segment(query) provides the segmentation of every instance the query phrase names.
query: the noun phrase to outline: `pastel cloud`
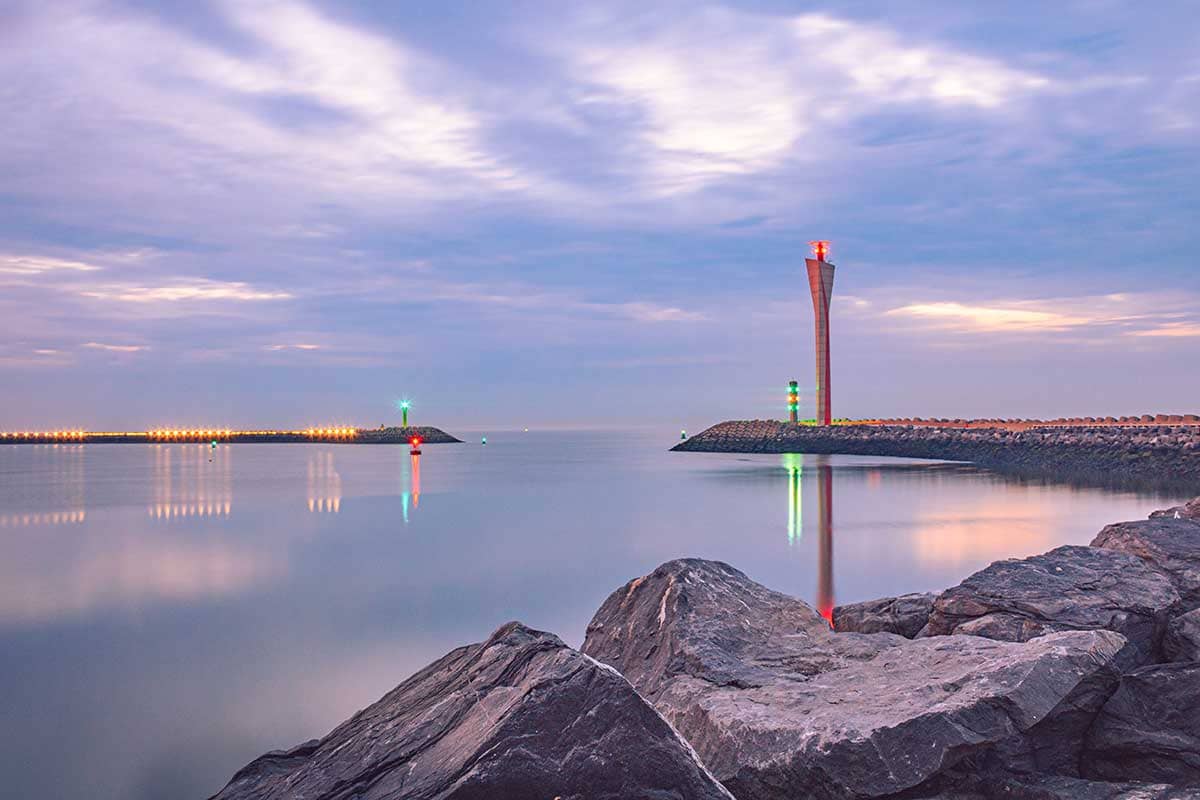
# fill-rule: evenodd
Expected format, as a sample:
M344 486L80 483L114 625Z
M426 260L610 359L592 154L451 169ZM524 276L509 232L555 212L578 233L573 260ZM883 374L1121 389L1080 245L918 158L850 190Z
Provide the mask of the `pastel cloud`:
M135 303L171 303L191 301L235 301L239 302L283 300L293 297L291 293L279 290L260 289L239 281L218 281L206 279L194 279L165 285L154 286L119 284L89 288L79 291L82 296L102 300Z
M680 16L679 23L647 37L640 30L619 41L585 42L571 58L580 81L595 88L583 97L584 104L629 105L643 112L641 143L651 148L659 188L666 193L695 189L726 175L766 171L791 158L809 159L826 150L830 134L823 129L888 108L916 104L993 110L1052 87L1050 78L935 43L912 43L888 28L820 14L804 14L785 20L712 7Z
M1113 294L1098 296L1070 296L1036 300L1013 300L979 304L948 300L909 303L886 311L883 317L902 320L930 328L976 334L1051 334L1071 332L1091 332L1103 336L1121 335L1140 337L1187 337L1200 335L1200 316L1196 312L1198 298L1194 295L1166 294L1146 292Z
M118 353L133 353L143 351L146 347L138 345L120 345L97 342L88 342L81 346L87 349Z
M88 272L97 271L101 267L79 261L34 255L0 255L0 273L25 276L66 271L71 272Z
M904 316L947 326L983 332L1006 331L1057 331L1088 324L1094 321L1083 317L1075 317L1051 311L1034 310L1026 307L1000 307L972 305L956 302L936 302L932 303L917 303L890 310L886 313L893 316Z

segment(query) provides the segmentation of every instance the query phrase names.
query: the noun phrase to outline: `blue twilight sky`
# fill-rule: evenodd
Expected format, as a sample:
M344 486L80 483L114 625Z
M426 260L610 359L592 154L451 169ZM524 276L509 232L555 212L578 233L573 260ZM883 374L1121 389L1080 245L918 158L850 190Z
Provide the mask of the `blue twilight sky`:
M1200 411L1200 223L1200 7L1194 2L783 2L388 2L0 1L0 427L373 424L395 419L394 399L411 396L416 420L453 427L657 424L695 428L723 418L783 416L787 379L798 378L812 410L812 313L802 266L808 239L830 238L837 271L833 317L835 414L1026 416Z

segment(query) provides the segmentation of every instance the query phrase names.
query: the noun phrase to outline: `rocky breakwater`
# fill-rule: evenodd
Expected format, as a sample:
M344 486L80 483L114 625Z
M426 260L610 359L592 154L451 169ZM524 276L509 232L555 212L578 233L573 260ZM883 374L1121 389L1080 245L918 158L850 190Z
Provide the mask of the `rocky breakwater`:
M732 800L727 791L709 774L683 739L615 671L567 647L556 637L511 622L497 630L486 642L459 648L422 670L321 739L261 756L239 771L214 800L395 800L407 799L472 800L535 798L566 800L640 798L651 800Z
M419 437L423 444L438 444L461 443L461 440L449 434L438 428L429 426L389 427L366 429L360 429L354 438L354 443L371 444L384 444L407 443L414 437Z
M999 748L1004 761L976 763L977 771L1054 776L1064 797L1121 796L1107 782L1138 781L1177 787L1164 796L1200 797L1200 522L1176 511L1200 508L1200 498L1183 506L1156 512L1148 520L1110 524L1086 547L1064 546L1037 556L996 562L935 597L917 639L972 635L1013 642L1037 641L1049 631L1108 630L1120 633L1129 643L1116 662L1122 673L1115 682L1095 682L1090 692L1076 694L1071 712L1064 711L1046 730L1061 727L1049 742L1073 742L1068 750L1039 748L1021 753ZM834 620L844 620L844 631L879 624L879 619L834 610ZM854 606L888 608L891 597ZM1142 785L1132 796L1161 796ZM907 619L909 630L919 620Z
M919 458L970 462L999 472L1100 485L1200 489L1200 426L1184 424L1145 425L1037 426L1025 429L940 427L915 425L841 424L827 427L799 426L768 420L722 422L676 445L672 450L686 452L781 453L843 454Z
M997 562L943 592L870 601L834 609L835 631L806 603L762 586L727 564L696 559L673 560L613 591L591 621L580 653L553 636L509 622L484 642L452 651L319 740L262 756L237 773L216 800L398 800L410 798L596 798L788 800L902 800L1000 797L1045 800L1175 800L1200 797L1200 521L1168 508L1147 520L1109 525L1086 547L1064 546L1040 555Z
M589 624L583 652L617 668L688 739L712 772L740 799L893 797L902 792L933 791L962 779L957 770L990 750L1019 753L1062 744L1048 742L1046 732L1062 728L1060 717L1073 715L1079 698L1116 683L1125 638L1106 630L1053 633L1025 643L1000 642L971 635L910 640L891 633L834 633L817 613L801 601L763 587L727 564L691 559L671 562L613 592Z

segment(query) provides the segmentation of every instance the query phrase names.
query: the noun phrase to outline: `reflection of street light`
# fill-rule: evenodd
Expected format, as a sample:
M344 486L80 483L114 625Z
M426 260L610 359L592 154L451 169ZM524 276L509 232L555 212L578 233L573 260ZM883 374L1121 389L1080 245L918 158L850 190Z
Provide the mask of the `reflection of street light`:
M398 405L402 413L402 427L408 428L408 412L410 405L409 401L405 400L401 400Z

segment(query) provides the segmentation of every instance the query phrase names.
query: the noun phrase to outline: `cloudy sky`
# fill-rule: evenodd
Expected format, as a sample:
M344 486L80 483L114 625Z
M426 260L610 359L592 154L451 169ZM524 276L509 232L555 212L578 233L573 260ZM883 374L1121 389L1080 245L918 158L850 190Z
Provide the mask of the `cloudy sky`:
M1024 416L1200 411L1200 16L1193 2L1142 4L1084 0L1027 3L561 2L444 0L440 3L0 0L0 427L373 424L395 419L394 400L412 397L417 421L453 426L700 425L730 417L783 416L787 379L799 379L811 412L813 318L802 266L809 239L830 238L837 271L834 310L834 399L836 415Z

